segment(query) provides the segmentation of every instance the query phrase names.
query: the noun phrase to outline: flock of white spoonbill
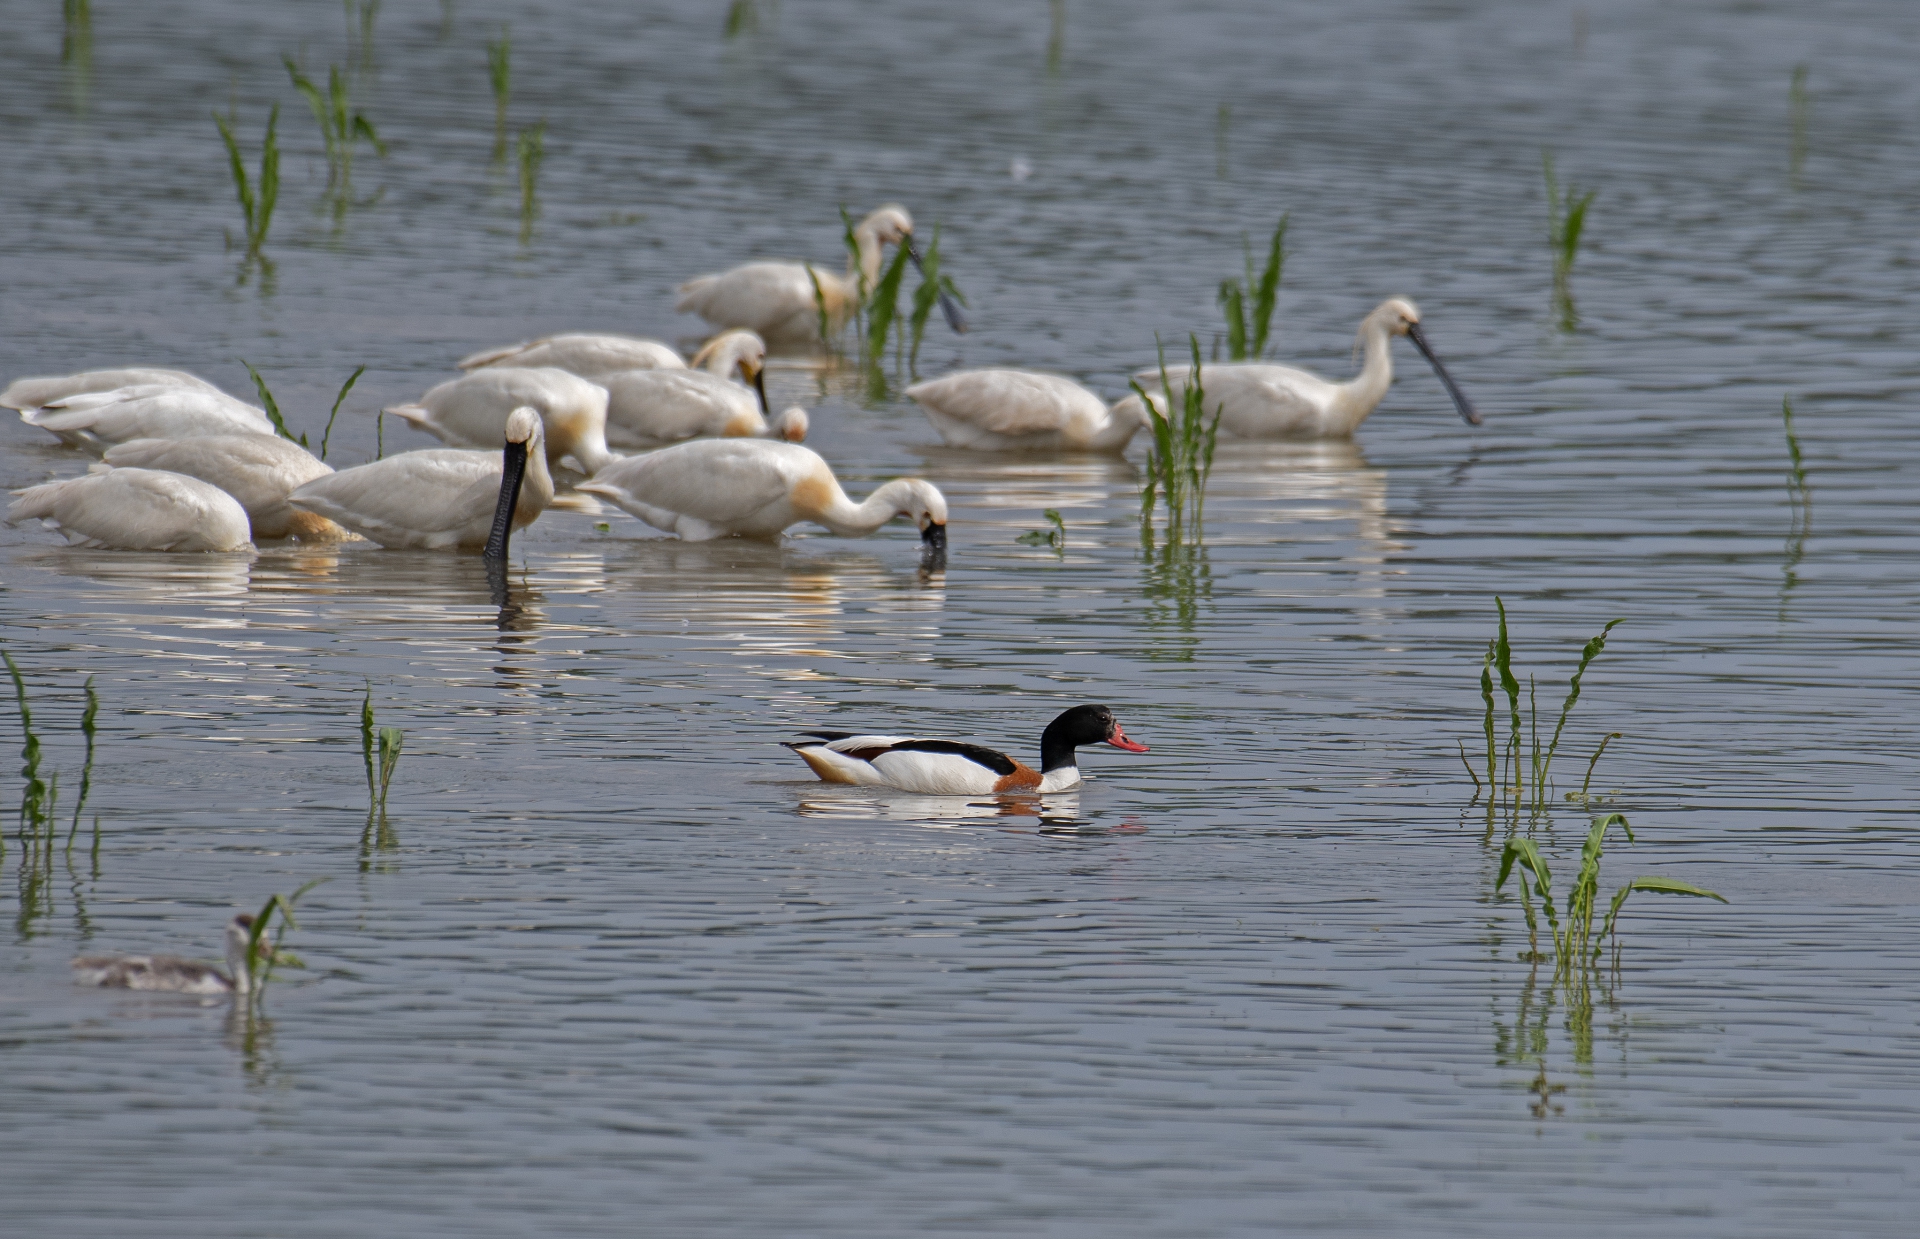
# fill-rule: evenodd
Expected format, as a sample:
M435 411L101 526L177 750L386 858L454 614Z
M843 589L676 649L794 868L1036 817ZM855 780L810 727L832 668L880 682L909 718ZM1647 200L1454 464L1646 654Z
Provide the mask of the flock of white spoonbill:
M945 497L924 479L895 479L857 504L845 494L826 461L803 446L809 415L797 406L771 418L764 386L767 343L814 344L847 320L879 275L885 245L901 245L918 264L907 210L887 204L858 224L844 275L806 263L757 262L681 284L676 306L722 329L688 361L665 343L614 335L566 334L471 354L456 364L464 373L387 412L440 439L447 448L410 451L337 472L276 432L265 412L184 371L133 367L18 380L0 394L0 405L99 460L87 475L26 488L6 511L8 524L38 517L81 546L156 551L236 551L255 539L336 540L360 536L386 547L438 550L479 549L490 558L504 557L511 532L532 522L554 500L557 468L584 475L577 487L681 538L774 537L795 524L811 521L845 537L869 534L899 515L914 521L930 551L945 553ZM1168 367L1163 391L1158 370L1136 375L1154 408L1135 393L1111 405L1066 377L1014 369L963 370L906 389L952 446L994 451L1071 450L1118 452L1192 381L1189 366ZM1298 369L1261 362L1214 363L1201 375L1204 402L1224 434L1249 438L1349 437L1384 397L1392 378L1391 339L1406 335L1430 362L1468 424L1481 420L1421 335L1419 310L1408 300L1383 301L1359 326L1366 361L1356 379L1337 384ZM942 306L956 331L966 324L943 293Z

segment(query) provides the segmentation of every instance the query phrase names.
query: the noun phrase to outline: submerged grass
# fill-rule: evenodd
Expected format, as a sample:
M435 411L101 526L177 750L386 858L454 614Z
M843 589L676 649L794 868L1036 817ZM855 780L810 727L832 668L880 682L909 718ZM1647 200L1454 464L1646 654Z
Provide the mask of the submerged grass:
M279 154L276 135L278 106L276 102L272 107L263 139L258 180L250 183L238 143L229 120L215 113L213 117L229 156L229 169L243 213L247 240L246 253L249 258L259 258L270 228L279 188Z
M1250 240L1243 237L1245 256L1245 285L1238 276L1222 280L1217 299L1226 320L1229 359L1237 361L1261 358L1266 349L1286 255L1283 243L1290 216L1283 214L1271 237L1265 264L1256 277Z
M516 140L516 153L520 194L520 242L524 245L530 240L534 221L538 213L537 190L539 172L544 156L544 138L547 124L544 119L520 132Z
M1063 553L1066 541L1066 532L1064 522L1060 512L1056 509L1044 509L1042 515L1052 528L1042 530L1038 529L1029 531L1018 536L1015 541L1021 545L1038 546L1045 545Z
M1162 345L1159 352L1161 389L1166 411L1179 410L1176 417L1164 411L1136 380L1129 383L1148 411L1152 440L1142 490L1143 535L1151 540L1152 522L1157 505L1164 505L1168 538L1179 542L1189 533L1198 538L1204 516L1204 498L1215 452L1220 409L1214 410L1211 420L1206 415L1202 363L1197 337L1190 336L1191 369L1177 398L1172 387Z
M1487 786L1490 790L1489 810L1505 801L1517 813L1523 806L1538 814L1548 807L1552 765L1572 711L1580 697L1586 669L1604 651L1608 634L1625 619L1614 619L1584 645L1547 745L1540 744L1540 720L1534 676L1528 675L1526 709L1521 708L1519 679L1515 674L1504 601L1497 596L1498 629L1484 653L1479 688L1484 707L1483 732L1486 745ZM1508 700L1509 730L1503 745L1496 734L1495 674L1501 691ZM1592 771L1612 734L1602 741L1589 764L1587 779L1580 794L1584 796ZM1476 793L1481 784L1475 775Z
M1557 180L1552 152L1543 150L1543 167L1549 214L1549 240L1553 263L1553 304L1556 321L1561 330L1571 332L1577 328L1579 317L1571 292L1570 279L1589 208L1598 191L1579 192L1578 186L1570 182L1562 192Z
M384 158L388 149L367 117L352 106L347 79L338 66L329 65L327 88L324 92L304 74L292 57L283 55L282 59L293 85L306 100L322 132L328 168L327 190L341 206L349 200L353 154L356 143L363 138Z
M22 792L15 834L22 847L16 929L23 938L32 936L34 922L50 910L58 820L59 772L43 772L44 754L41 735L37 729L23 674L9 652L0 653L11 682L22 728L21 766ZM83 684L86 701L79 725L85 740L85 756L80 778L80 789L63 849L72 875L72 849L91 790L93 772L98 751L97 721L100 703L92 676ZM72 894L83 931L88 924L76 874ZM92 855L97 878L100 843L99 818L95 816ZM0 858L6 854L4 834L0 832Z
M492 157L496 163L504 161L506 150L506 123L511 84L511 45L510 26L502 23L500 39L487 42L490 85L495 107L495 124Z

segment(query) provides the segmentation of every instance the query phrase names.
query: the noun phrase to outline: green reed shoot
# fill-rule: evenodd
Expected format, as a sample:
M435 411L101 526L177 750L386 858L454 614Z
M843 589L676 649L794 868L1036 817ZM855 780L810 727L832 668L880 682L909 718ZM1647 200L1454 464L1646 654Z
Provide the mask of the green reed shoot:
M239 146L228 120L215 113L213 117L228 153L230 172L243 213L247 237L247 256L258 257L269 232L279 187L279 153L276 136L278 103L272 106L263 140L258 182L250 183Z
M1210 421L1206 416L1201 355L1197 337L1190 336L1192 364L1180 395L1176 401L1161 346L1159 354L1161 385L1167 410L1179 409L1177 419L1163 412L1137 380L1129 383L1146 407L1153 435L1142 493L1143 535L1149 532L1157 500L1165 505L1170 537L1177 539L1188 520L1197 535L1204 515L1204 495L1214 458L1220 410L1216 408Z
M384 816L391 780L397 767L404 741L404 732L396 727L377 727L371 700L371 690L369 684L360 717L360 732L371 808Z
M911 341L908 368L917 371L917 361L926 325L943 292L963 306L968 306L966 299L952 279L941 270L940 242L941 226L936 222L929 247L922 255L921 282L914 292L910 317Z
M1604 736L1590 758L1579 794L1569 794L1570 799L1578 799L1584 803L1589 800L1589 790L1594 770L1611 740L1622 738L1624 733L1612 732Z
M907 248L903 245L898 248L892 261L884 270L870 297L867 309L867 327L866 350L868 364L877 369L883 359L889 333L893 331L898 317L899 292L909 260Z
M82 713L81 726L86 748L80 788L67 841L68 849L72 846L91 787L91 781L97 749L97 719L99 708L99 698L94 686L94 677L90 675L83 686L87 703Z
M497 163L504 160L506 149L506 123L510 92L511 52L510 27L503 22L500 39L487 42L490 84L495 107L495 125L492 158Z
M291 57L283 55L282 59L294 86L306 100L321 130L329 169L328 190L339 195L343 202L349 190L354 146L362 138L368 141L379 155L386 156L388 148L365 115L352 107L347 79L337 66L329 66L327 90L324 94L300 69Z
M759 28L759 14L756 0L732 0L727 11L724 28L723 37L730 40L743 35L756 32Z
M343 0L347 28L348 58L350 62L357 60L363 70L372 68L373 62L374 28L382 0Z
M1792 523L1787 536L1781 596L1782 619L1785 614L1786 595L1798 584L1797 569L1804 555L1811 524L1811 497L1803 454L1794 426L1790 397L1783 397L1781 413L1789 461L1786 483Z
M1578 325L1578 313L1571 294L1570 278L1589 208L1598 191L1579 192L1577 185L1569 183L1563 193L1557 181L1553 157L1550 151L1543 151L1543 169L1549 209L1549 239L1553 262L1553 303L1560 330L1572 332Z
M544 119L520 131L516 141L516 152L520 193L520 240L523 245L530 239L533 223L537 213L536 193L540 167L544 157L544 138L547 124Z
M1217 299L1226 319L1229 357L1236 361L1260 358L1266 350L1285 259L1284 238L1290 216L1283 214L1271 238L1265 264L1256 278L1249 239L1243 238L1245 253L1245 284L1236 276L1221 282Z
M286 930L299 928L294 917L294 907L305 894L331 878L321 877L305 883L290 896L275 894L269 897L253 920L249 935L248 960L251 983L248 999L251 1004L260 1004L275 965L304 968L304 962L282 946ZM277 913L280 922L270 943L264 941Z
M1807 156L1811 101L1807 85L1809 66L1804 63L1794 66L1791 74L1789 92L1791 134L1789 156L1790 180L1798 181Z
M1046 53L1046 68L1049 73L1058 73L1062 67L1066 21L1066 0L1050 0L1050 30Z
M864 315L870 292L856 232L855 222L843 203L839 208L843 224L843 240L850 258L850 266L856 286L856 293L852 319L857 337L865 338Z
M341 388L332 406L323 434L319 455L319 459L324 462L327 458L328 444L332 427L343 402L367 367L363 365L357 368Z
M1032 530L1018 536L1015 541L1022 545L1036 546L1045 545L1063 553L1066 542L1066 531L1063 518L1058 510L1050 508L1043 510L1042 517L1050 523L1051 529Z
M1616 890L1597 937L1593 929L1605 833L1617 824L1632 842L1635 837L1626 816L1615 812L1595 820L1582 849L1580 867L1566 899L1567 915L1563 926L1553 898L1551 873L1543 855L1534 840L1521 836L1508 841L1503 851L1495 889L1498 893L1510 875L1517 877L1528 928L1531 956L1536 960L1547 958L1539 951L1538 924L1532 901L1537 894L1547 920L1557 977L1588 969L1598 961L1603 943L1611 936L1617 945L1616 919L1629 896L1636 891L1706 898L1728 903L1722 895L1676 879L1657 876L1639 876Z
M21 776L24 782L20 812L20 830L23 836L30 832L36 835L50 825L58 789L41 777L42 748L40 739L34 727L23 676L9 653L0 652L13 683L23 731Z
M305 435L295 436L288 427L272 394L264 379L251 364L241 359L243 365L248 371L255 385L267 418L274 427L277 435L303 447L309 446Z
M1540 744L1540 722L1533 676L1528 678L1528 704L1524 712L1520 700L1520 685L1514 669L1504 601L1497 596L1498 628L1483 657L1479 688L1484 705L1483 730L1486 743L1488 784L1498 798L1509 795L1516 811L1524 802L1537 812L1545 810L1552 766L1568 720L1581 695L1585 671L1605 648L1607 636L1624 619L1613 619L1584 646L1547 746ZM1508 703L1510 727L1504 749L1496 740L1494 674ZM1588 780L1606 744L1604 740L1589 765ZM1531 731L1530 747L1523 742L1523 731Z

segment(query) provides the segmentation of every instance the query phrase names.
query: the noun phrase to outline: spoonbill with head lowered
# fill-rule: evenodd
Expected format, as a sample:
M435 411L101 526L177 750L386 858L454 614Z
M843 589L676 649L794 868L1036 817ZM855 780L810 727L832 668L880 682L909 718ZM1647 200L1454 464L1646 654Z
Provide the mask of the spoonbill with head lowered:
M647 447L702 436L738 437L766 435L769 429L764 374L766 347L761 337L751 330L733 329L714 337L692 358L691 369L637 369L602 375L598 380L608 391L608 437L622 447ZM797 442L805 437L808 421L803 410L790 409L774 420L774 437ZM751 385L751 390L729 381L736 371Z
M1482 420L1428 344L1421 329L1419 310L1405 298L1391 298L1377 306L1361 323L1358 335L1366 350L1362 373L1348 382L1334 383L1304 370L1261 362L1216 363L1203 367L1201 382L1208 416L1218 410L1220 430L1244 438L1347 438L1374 411L1392 382L1391 338L1406 335L1434 368L1464 421L1477 426ZM1176 398L1185 390L1191 366L1167 366L1167 378ZM1134 376L1141 386L1159 399L1160 371L1147 369ZM1141 407L1137 394L1120 403Z
M1102 742L1135 754L1149 749L1128 738L1108 706L1091 704L1074 707L1054 718L1041 737L1041 769L1036 771L1001 751L970 743L926 738L809 731L810 741L788 743L825 782L884 786L929 795L977 795L1014 792L1045 793L1068 790L1081 783L1076 749Z
M287 496L302 484L335 471L297 444L276 436L250 434L200 436L177 440L145 439L133 440L110 447L103 458L111 466L164 470L200 479L233 496L247 512L254 538L292 538L305 541L333 541L351 536L343 528L324 518L288 506Z
M31 377L15 380L0 395L0 407L24 411L72 396L104 392L131 386L159 386L191 388L219 396L227 395L214 385L188 372L157 368L119 368L83 372L64 376Z
M22 421L52 433L69 445L99 455L113 444L140 438L178 439L211 434L274 434L274 427L263 411L218 391L178 385L145 384L67 396L21 412Z
M595 382L607 374L636 369L684 369L687 364L674 349L658 341L615 335L563 334L472 354L456 363L459 370L468 371L494 366L531 367L554 367Z
M928 482L915 478L895 479L876 488L862 504L849 500L824 459L807 448L783 442L738 438L695 440L616 462L578 489L607 498L644 522L693 542L728 536L775 538L795 523L815 522L842 536L866 536L897 516L906 516L921 530L923 547L934 556L945 555L947 506L943 495Z
M523 368L502 366L483 368L433 387L415 402L383 410L455 447L494 448L500 441L509 417L517 408L532 407L544 424L544 450L550 467L571 455L581 472L591 474L616 458L606 445L608 395L605 387L552 367Z
M770 342L788 344L820 342L824 312L826 335L834 335L860 307L879 279L885 244L903 244L917 267L922 264L912 242L913 222L905 207L890 203L870 212L853 230L855 254L850 253L844 277L812 263L756 262L690 280L677 288L676 313L694 313L718 327L749 327ZM939 301L953 331L964 332L966 322L944 291Z
M7 524L38 518L59 529L71 545L104 549L185 552L225 552L249 547L249 523L246 511L233 497L209 483L181 474L145 468L113 468L97 465L86 475L25 488L6 512Z
M503 449L497 454L444 448L408 452L320 477L296 489L287 500L294 507L323 516L388 548L443 550L482 548L486 559L505 559L511 530L528 526L553 501L554 487L547 463L541 418L533 408L521 407L506 417Z
M937 431L949 446L987 450L1048 450L1123 451L1134 434L1146 424L1144 411L1135 397L1110 407L1092 392L1061 376L1013 369L984 369L958 372L908 387L905 394L920 404Z

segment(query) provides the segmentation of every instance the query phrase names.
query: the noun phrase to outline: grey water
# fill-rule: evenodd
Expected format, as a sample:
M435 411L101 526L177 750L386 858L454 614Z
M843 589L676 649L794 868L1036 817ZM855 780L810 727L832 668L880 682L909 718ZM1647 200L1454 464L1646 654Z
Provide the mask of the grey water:
M432 442L373 414L440 381L465 352L559 330L696 337L670 310L676 281L754 257L837 258L840 209L905 202L971 301L971 334L931 327L918 370L1015 364L1068 372L1111 398L1165 344L1213 346L1217 284L1290 212L1276 354L1344 377L1355 324L1383 296L1405 294L1487 422L1466 428L1409 347L1387 400L1350 445L1221 444L1198 552L1169 562L1140 541L1141 459L999 458L946 450L900 390L786 361L771 394L814 410L811 440L854 490L909 472L934 480L954 505L950 566L923 573L911 528L860 541L679 544L614 511L552 510L521 537L503 598L474 559L348 545L181 557L75 550L36 526L0 531L0 639L22 668L65 812L75 804L83 680L103 699L93 793L73 848L31 853L7 819L0 980L0 1194L11 1232L38 1235L1370 1235L1910 1233L1920 1136L1913 515L1920 30L1901 3L1069 5L1053 68L1046 5L763 4L733 39L721 4L384 4L367 43L339 5L177 4L91 6L91 38L63 59L60 5L10 6L0 101L0 378L127 364L184 366L248 396L247 360L315 443L336 389L364 364L330 444L336 466ZM1485 755L1478 679L1498 596L1549 714L1586 638L1621 616L1567 729L1553 813L1532 829L1564 885L1590 820L1565 794L1612 731L1592 787L1638 834L1608 844L1601 890L1646 873L1710 886L1730 903L1635 896L1622 915L1619 971L1572 990L1532 965L1519 901L1493 888L1502 840L1459 756ZM1087 750L1085 789L1041 804L921 799L818 784L779 742L803 727L951 733L1030 753L1052 713L1103 700L1151 753ZM319 876L261 1012L73 986L66 961L85 951L216 955L224 919ZM359 150L345 209L329 206L318 130L279 64L341 65L391 154ZM242 226L210 112L233 110L250 165L274 100L285 157L266 270L227 246ZM514 168L495 163L485 43L512 27L511 131L547 122L536 218L523 244ZM1541 151L1596 198L1573 279L1578 331L1555 327ZM369 820L357 725L363 694L406 739L385 822ZM86 460L14 421L0 424L0 485L82 473ZM1810 502L1793 506L1780 405L1793 399ZM1066 518L1064 549L1017 543L1049 507Z

